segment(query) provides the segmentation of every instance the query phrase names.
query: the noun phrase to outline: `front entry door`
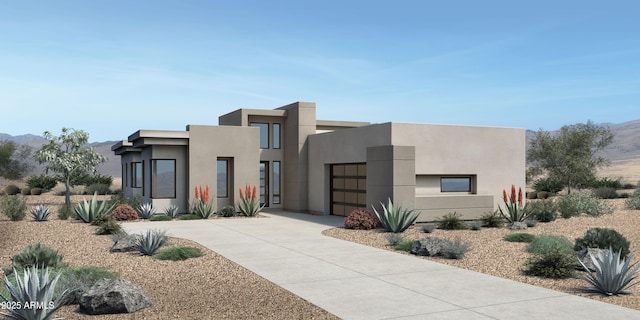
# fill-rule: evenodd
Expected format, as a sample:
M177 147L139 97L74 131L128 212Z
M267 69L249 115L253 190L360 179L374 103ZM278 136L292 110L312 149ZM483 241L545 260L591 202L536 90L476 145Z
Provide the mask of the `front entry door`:
M267 207L269 206L269 192L268 188L269 184L269 161L261 161L260 164L260 205Z

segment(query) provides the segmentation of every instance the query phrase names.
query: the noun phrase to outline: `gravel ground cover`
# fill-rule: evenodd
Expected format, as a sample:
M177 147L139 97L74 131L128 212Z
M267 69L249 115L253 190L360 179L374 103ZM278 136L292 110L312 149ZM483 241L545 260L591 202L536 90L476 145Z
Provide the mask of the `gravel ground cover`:
M626 307L640 310L640 284L631 288L631 294L610 297L591 293L587 293L580 289L588 283L578 278L573 278L561 280L554 280L522 275L521 271L530 254L525 251L526 243L507 242L502 239L504 235L516 232L525 232L537 235L547 234L552 235L562 235L573 241L584 234L590 228L601 227L614 229L624 235L630 243L632 263L636 263L640 258L640 211L626 210L623 199L604 200L616 209L613 214L596 217L592 217L584 215L567 219L559 218L553 222L547 223L538 223L535 227L522 231L512 231L505 228L483 228L479 231L465 230L443 230L437 229L431 234L424 233L420 226L415 226L405 231L402 235L405 240L417 240L426 237L439 237L453 240L458 237L463 241L471 244L471 248L462 260L451 260L438 257L416 257L416 259L429 259L441 263L551 289ZM353 230L341 228L335 228L324 231L325 235L387 250L395 250L388 245L387 234L382 229L372 230Z
M45 195L27 197L30 207L40 203L46 203L52 207L51 221L35 223L28 214L24 221L13 222L0 214L0 265L8 265L13 254L27 246L39 242L59 251L64 257L64 261L73 266L101 266L120 273L121 277L136 282L153 301L153 306L131 314L89 316L77 313L77 306L65 306L55 314L66 319L337 319L337 317L200 245L183 239L171 238L167 246L182 245L200 248L204 252L204 256L183 261L163 261L128 253L110 253L109 249L113 243L110 236L94 236L96 227L71 220L62 221L57 218L57 205L64 202L63 196ZM90 196L73 196L72 201L77 202ZM160 230L163 222L157 222Z

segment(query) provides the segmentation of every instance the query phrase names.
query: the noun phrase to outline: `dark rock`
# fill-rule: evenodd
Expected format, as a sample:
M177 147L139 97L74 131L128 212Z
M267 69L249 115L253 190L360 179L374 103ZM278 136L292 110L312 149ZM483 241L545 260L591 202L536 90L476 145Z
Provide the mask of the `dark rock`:
M513 230L525 230L528 228L527 223L523 222L513 222L508 225L508 229Z
M433 237L428 237L414 242L410 249L410 253L420 256L434 256L440 253L443 249L447 243L445 240Z
M138 235L126 235L126 236L119 238L114 244L110 250L110 252L131 252L138 251L137 243Z
M595 267L591 258L591 255L596 258L597 258L599 254L607 254L609 250L608 249L592 248L585 248L587 249L583 249L578 252L578 259L591 271L596 271ZM582 265L578 264L578 269L583 270L585 269Z
M80 298L80 311L84 313L93 315L104 314L131 313L152 305L150 298L144 294L144 293L135 283L125 279L100 279Z

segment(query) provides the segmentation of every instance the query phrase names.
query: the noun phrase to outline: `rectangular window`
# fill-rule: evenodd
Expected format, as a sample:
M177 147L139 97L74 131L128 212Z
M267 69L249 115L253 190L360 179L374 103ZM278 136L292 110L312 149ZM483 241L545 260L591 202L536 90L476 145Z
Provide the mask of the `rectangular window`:
M127 163L123 163L122 166L122 174L121 172L122 183L125 185L123 186L128 186L127 173Z
M441 178L440 181L441 188L441 192L471 192L471 177L448 177L446 178Z
M229 180L228 170L229 166L229 161L225 159L217 159L217 198L228 198Z
M281 162L279 161L274 161L272 165L273 165L273 192L272 199L274 204L280 204L281 200L281 185L280 187L281 179Z
M278 123L274 123L272 126L273 143L272 145L274 149L280 149L281 147L281 139L280 124Z
M157 159L151 161L152 177L152 182L151 180L152 188L151 190L152 198L176 198L176 160L161 160Z
M263 149L268 149L269 147L269 125L266 123L251 123L250 126L254 127L258 127L260 130L260 148Z
M131 176L132 182L131 184L133 188L141 188L143 183L143 175L142 162L133 162L131 166Z

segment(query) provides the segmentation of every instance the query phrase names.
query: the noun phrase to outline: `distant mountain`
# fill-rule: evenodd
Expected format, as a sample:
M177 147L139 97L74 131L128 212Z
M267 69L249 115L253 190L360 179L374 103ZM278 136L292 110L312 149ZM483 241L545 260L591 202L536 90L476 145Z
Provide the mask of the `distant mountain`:
M98 170L101 174L114 176L115 177L120 177L121 173L121 169L120 158L114 155L110 149L112 145L118 141L106 141L104 142L95 142L87 144L87 147L91 147L98 153L106 157L107 161L99 166ZM30 146L34 152L41 148L41 146L48 141L41 136L29 134L14 136L8 134L0 133L0 141L5 140L12 141L18 144L22 144ZM44 168L45 167L37 165L34 159L31 159L35 167L30 174L39 174L43 172Z
M608 159L613 161L618 160L623 160L636 158L640 158L640 120L634 120L632 121L616 124L606 123L600 124L604 126L608 126L615 136L612 144L604 150L603 155ZM529 145L529 141L535 137L536 131L528 130L526 131L527 146Z

